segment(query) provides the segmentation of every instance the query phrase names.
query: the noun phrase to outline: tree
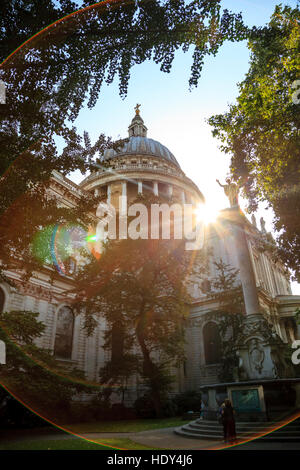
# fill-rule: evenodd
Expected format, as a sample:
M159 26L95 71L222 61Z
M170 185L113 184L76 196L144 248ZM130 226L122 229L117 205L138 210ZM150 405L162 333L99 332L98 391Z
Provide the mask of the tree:
M102 381L106 384L122 384L125 379L138 374L144 379L144 383L150 390L157 417L161 415L163 399L173 380L171 367L178 366L184 359L184 327L187 314L189 276L193 273L193 263L201 270L201 263L205 256L203 252L184 252L184 241L180 240L128 239L124 240L108 240L99 260L94 258L81 269L76 280L77 308L85 313L87 330L92 331L98 317L106 319L106 347L111 350L111 359L102 370ZM160 199L155 196L148 198L140 196L150 209L151 202L161 203Z
M300 173L299 134L300 121L299 92L299 61L300 29L299 25L300 13L299 8L277 6L267 27L252 30L248 45L251 52L250 67L245 79L239 86L239 94L236 104L231 105L227 113L210 117L209 122L213 128L213 135L221 139L223 151L232 155L231 166L232 177L243 186L243 191L249 202L248 208L251 213L256 210L260 202L265 202L274 211L274 228L279 234L278 239L279 255L289 268L293 270L296 277L300 280L300 203L299 180Z
M219 308L217 312L211 312L208 316L217 321L221 340L221 355L222 359L220 377L221 381L227 382L235 379L234 375L239 362L237 357L235 340L243 329L244 316L245 310L242 289L241 285L237 281L238 270L225 263L221 260L214 262L217 271L215 279L212 282L213 291L211 295L219 302Z
M220 259L219 261L215 261L214 264L216 268L217 275L212 281L213 292L212 295L219 303L221 311L226 314L231 314L240 313L245 310L244 303L243 295L242 291L241 284L238 283L237 278L239 270L234 268Z

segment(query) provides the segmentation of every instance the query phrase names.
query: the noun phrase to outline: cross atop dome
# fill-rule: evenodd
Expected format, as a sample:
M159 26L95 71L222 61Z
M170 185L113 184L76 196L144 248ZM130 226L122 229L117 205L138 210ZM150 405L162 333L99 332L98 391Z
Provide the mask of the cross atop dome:
M144 122L140 115L140 104L137 104L134 109L135 109L135 116L134 116L130 125L128 129L129 137L136 137L138 136L143 137L147 137L147 128L144 124Z

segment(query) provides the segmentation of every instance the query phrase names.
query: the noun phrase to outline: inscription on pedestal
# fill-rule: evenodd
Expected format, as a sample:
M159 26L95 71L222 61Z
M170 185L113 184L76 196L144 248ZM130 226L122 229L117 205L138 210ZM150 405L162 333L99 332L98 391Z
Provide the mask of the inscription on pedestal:
M259 393L258 389L247 389L243 390L232 390L231 392L233 404L234 409L239 412L259 412L263 410L261 410Z

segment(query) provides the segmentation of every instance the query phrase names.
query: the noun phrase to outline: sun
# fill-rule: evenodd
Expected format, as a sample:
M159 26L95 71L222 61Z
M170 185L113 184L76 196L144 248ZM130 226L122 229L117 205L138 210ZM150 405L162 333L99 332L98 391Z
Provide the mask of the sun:
M197 222L204 222L205 225L215 222L219 214L219 209L217 209L214 205L208 204L198 204L196 208L195 209L195 213Z

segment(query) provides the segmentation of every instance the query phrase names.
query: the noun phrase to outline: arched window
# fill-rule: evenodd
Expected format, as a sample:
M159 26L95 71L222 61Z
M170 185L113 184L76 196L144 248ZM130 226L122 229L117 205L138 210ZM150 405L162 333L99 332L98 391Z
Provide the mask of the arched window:
M70 307L65 306L58 311L56 332L54 350L54 355L58 358L67 359L71 359L72 353L73 334L74 322L74 315Z
M206 365L219 363L221 360L221 341L219 331L217 324L213 322L209 322L204 326L203 331L204 346L205 356L205 361Z
M5 294L2 288L0 288L0 313L3 312L4 308L5 298Z

